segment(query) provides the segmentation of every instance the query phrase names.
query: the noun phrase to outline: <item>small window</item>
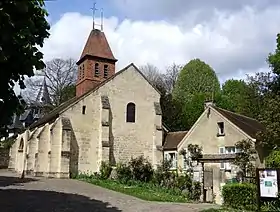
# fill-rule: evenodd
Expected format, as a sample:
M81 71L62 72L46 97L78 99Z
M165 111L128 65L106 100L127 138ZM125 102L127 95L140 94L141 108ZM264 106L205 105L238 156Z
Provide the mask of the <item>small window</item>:
M108 76L108 65L106 65L108 64L104 65L104 78L107 78Z
M127 104L126 117L126 122L135 122L135 104L133 103L129 103Z
M97 77L99 77L99 64L97 63L95 63L95 72L94 76Z
M86 112L86 106L83 106L82 109L82 114L85 114Z
M218 124L218 131L217 136L224 136L225 135L224 128L224 122L220 122L216 123Z

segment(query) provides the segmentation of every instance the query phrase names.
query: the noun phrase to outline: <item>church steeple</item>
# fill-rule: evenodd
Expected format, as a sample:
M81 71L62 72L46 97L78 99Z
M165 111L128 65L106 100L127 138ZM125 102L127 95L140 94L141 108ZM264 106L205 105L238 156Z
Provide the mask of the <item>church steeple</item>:
M83 50L80 58L77 63L78 67L78 78L76 86L76 95L77 97L82 95L96 86L103 81L115 74L115 64L117 60L114 56L104 33L98 29L92 29Z

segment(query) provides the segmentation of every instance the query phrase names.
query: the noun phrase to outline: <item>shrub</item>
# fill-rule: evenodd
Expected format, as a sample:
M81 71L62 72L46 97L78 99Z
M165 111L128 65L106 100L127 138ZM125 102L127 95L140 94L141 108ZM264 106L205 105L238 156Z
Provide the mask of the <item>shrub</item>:
M257 189L256 185L252 184L244 183L240 184L236 183L234 184L228 184L224 185L222 190L222 194L224 201L224 205L227 207L244 210L251 210L256 211L257 203Z
M100 178L103 179L107 179L109 178L112 171L112 168L109 163L107 163L103 161L101 162L100 171Z
M184 175L177 176L175 180L175 187L180 189L181 191L186 190L191 191L192 189L192 181L191 177L187 174L182 174Z
M117 179L118 180L123 183L126 183L133 178L131 170L129 166L125 164L121 163L118 163L116 167L116 171Z
M148 182L152 179L153 173L153 169L151 163L148 161L142 156L135 158L131 158L130 162L129 163L130 168L132 173L133 179L137 181Z
M172 173L170 171L171 166L171 162L166 160L164 160L157 168L154 172L153 179L154 184L161 186L165 185L166 187L169 183L167 182L170 181L171 177L172 177Z
M201 183L196 181L197 182L193 182L192 190L191 195L191 199L197 201L200 199L201 193Z

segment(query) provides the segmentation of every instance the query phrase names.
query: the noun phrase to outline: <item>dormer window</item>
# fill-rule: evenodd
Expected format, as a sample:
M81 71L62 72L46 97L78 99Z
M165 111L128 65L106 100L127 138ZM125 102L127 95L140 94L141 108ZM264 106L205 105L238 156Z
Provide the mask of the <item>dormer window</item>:
M108 65L106 63L104 66L104 78L107 78L108 76Z
M95 72L94 76L97 77L99 77L99 63L95 63Z
M218 131L217 136L224 136L225 135L224 126L224 122L220 122L216 123L218 124Z

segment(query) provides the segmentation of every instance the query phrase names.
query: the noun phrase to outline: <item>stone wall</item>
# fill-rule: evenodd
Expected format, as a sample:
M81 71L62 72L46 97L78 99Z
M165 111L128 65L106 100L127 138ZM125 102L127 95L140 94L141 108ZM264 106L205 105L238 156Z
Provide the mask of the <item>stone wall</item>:
M0 148L0 169L4 169L8 168L9 162L9 149Z

